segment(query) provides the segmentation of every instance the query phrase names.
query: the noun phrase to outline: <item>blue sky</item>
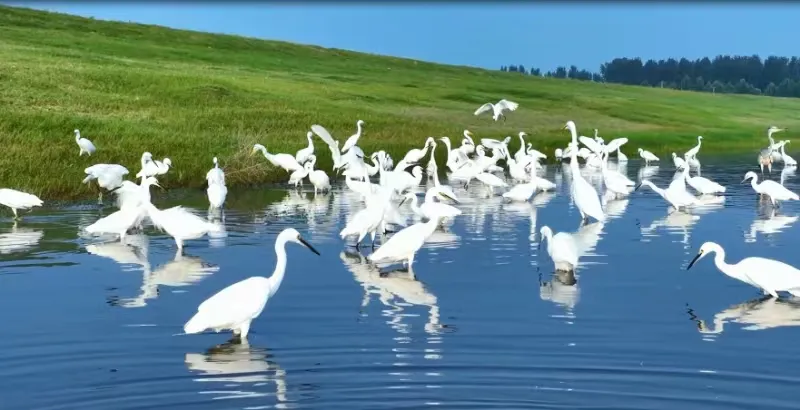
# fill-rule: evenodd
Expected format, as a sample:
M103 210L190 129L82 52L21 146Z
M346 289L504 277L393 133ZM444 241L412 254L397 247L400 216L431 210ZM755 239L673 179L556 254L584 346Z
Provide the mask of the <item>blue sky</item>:
M625 3L519 3L402 3L371 5L356 3L338 5L315 3L292 5L286 3L238 4L185 3L159 4L154 2L88 3L2 2L104 19L139 22L195 30L227 33L325 46L453 64L497 68L501 65L518 64L550 70L557 66L574 64L582 68L597 70L600 64L615 57L669 58L682 57L694 58L724 54L792 55L796 53L795 39L800 38L800 5L775 3L752 4L666 3L637 4Z

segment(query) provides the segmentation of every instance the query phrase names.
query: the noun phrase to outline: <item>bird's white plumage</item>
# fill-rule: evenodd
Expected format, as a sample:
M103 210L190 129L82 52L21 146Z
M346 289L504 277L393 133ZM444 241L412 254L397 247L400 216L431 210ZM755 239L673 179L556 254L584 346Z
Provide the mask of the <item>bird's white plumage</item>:
M82 138L78 129L74 129L75 136L75 140L80 149L79 156L82 156L84 152L89 156L95 152L96 148L94 144L87 138Z
M260 315L268 302L277 292L284 278L287 261L285 246L287 242L295 242L305 246L315 253L320 254L304 241L296 230L292 228L286 228L277 236L275 243L276 265L271 277L254 276L233 284L219 291L199 305L196 314L184 324L184 332L188 334L197 333L210 329L218 332L222 330L229 329L240 336L242 340L246 339L252 320Z
M574 271L577 266L579 257L577 243L571 234L564 232L560 232L554 235L548 226L544 226L539 230L542 236L542 240L546 240L547 251L551 258L555 266L556 270L567 271Z

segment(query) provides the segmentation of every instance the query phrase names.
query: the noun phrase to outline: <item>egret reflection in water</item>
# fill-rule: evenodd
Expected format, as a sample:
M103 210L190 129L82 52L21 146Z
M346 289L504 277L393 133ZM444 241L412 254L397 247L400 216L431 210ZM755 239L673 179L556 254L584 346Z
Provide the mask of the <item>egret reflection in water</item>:
M695 321L699 332L705 335L710 334L722 334L725 330L725 324L734 323L742 325L741 329L746 331L765 330L781 327L800 326L800 301L796 298L789 300L776 299L769 295L734 305L715 314L711 324L698 317L692 309L687 310L691 319Z
M281 405L289 401L287 395L286 373L273 359L268 349L253 347L246 343L235 343L229 342L209 348L205 353L186 353L185 358L185 363L189 371L193 373L193 381L204 384L198 393L211 396L215 399L239 399L272 396L276 398L278 404L275 408L287 408ZM274 382L274 389L266 389L270 382Z

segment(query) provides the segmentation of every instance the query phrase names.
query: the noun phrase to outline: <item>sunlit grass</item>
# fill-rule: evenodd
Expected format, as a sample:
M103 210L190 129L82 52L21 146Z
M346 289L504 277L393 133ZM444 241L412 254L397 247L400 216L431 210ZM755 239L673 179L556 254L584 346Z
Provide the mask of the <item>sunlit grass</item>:
M411 147L421 147L427 136L449 136L458 144L465 127L479 137L505 137L523 130L530 134L536 148L549 154L555 146L564 146L568 133L562 129L566 120L575 120L581 134L592 135L595 127L606 140L625 135L631 142L622 150L634 157L636 148L643 147L661 155L672 151L683 152L693 146L697 135L704 135L703 152L753 151L766 145L765 130L771 124L796 129L800 100L739 95L722 95L539 78L509 73L443 65L279 42L167 29L153 26L107 22L3 6L0 15L0 126L0 185L30 191L45 199L91 197L92 191L81 183L84 168L95 163L120 163L136 174L142 151L151 151L156 158L171 157L174 168L159 180L167 187L201 187L213 156L219 156L230 186L287 180L287 174L270 166L261 155L250 155L254 143L262 143L272 152L295 152L306 145L305 135L311 124L323 124L341 143L354 132L358 118L367 123L359 145L367 152L385 148L398 160ZM521 109L508 115L506 124L471 115L481 103L506 98L519 102ZM76 127L99 148L94 156L79 158L72 131ZM327 147L315 138L319 166L329 170L331 163ZM518 142L514 137L511 150L516 150Z

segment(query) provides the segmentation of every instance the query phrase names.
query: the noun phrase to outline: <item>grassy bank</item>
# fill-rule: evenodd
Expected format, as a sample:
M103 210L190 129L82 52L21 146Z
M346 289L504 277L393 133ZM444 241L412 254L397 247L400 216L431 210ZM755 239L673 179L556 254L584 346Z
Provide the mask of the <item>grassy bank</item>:
M639 146L661 153L691 148L698 133L705 136L703 151L727 152L756 149L765 145L765 129L772 123L792 129L799 124L800 100L736 95L717 95L529 77L511 73L452 66L271 41L168 29L154 26L108 22L18 8L0 7L0 167L0 186L19 188L40 195L43 199L91 197L91 190L81 183L84 167L96 163L120 163L136 174L142 151L151 151L156 158L171 157L174 168L160 179L166 187L201 187L214 155L219 156L230 186L287 179L285 173L270 166L262 156L249 156L254 143L262 143L272 152L294 152L306 144L305 133L314 122L324 125L341 143L354 132L357 118L367 122L359 145L367 152L384 147L397 158L412 146L420 146L426 137L447 135L459 142L465 127L479 137L503 137L524 130L535 137L535 147L549 151L557 145L562 146L568 135L562 128L565 120L574 119L583 135L590 135L595 127L607 138L626 135L631 141L624 149L631 157ZM509 115L505 125L471 115L480 104L504 98L518 101L521 109ZM79 157L72 131L77 128L99 148L95 155ZM326 146L315 138L321 166L329 170L330 160Z

